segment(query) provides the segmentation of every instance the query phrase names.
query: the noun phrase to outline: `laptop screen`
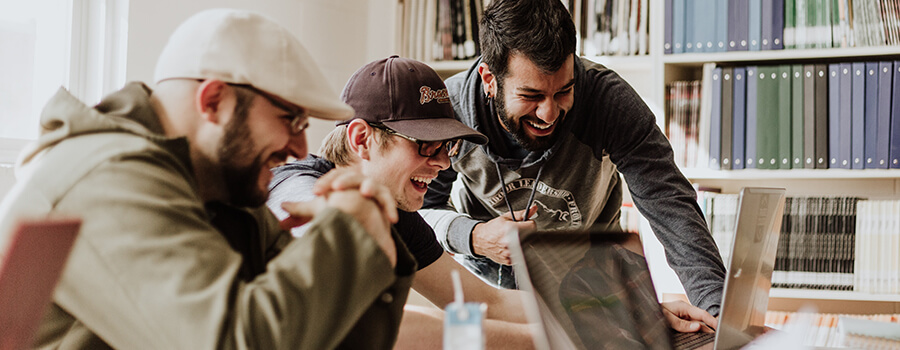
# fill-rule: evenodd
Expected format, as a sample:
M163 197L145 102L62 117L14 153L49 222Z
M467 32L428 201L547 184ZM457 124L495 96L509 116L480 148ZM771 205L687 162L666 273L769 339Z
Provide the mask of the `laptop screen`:
M522 253L516 260L525 262L515 264L517 281L522 289L533 290L535 300L528 304L538 306L531 313L539 315L546 339L537 339L538 348L570 349L646 348L655 349L672 349L672 343L668 325L659 306L637 235L618 232L557 232L537 232L523 236L518 247L511 249L514 254Z

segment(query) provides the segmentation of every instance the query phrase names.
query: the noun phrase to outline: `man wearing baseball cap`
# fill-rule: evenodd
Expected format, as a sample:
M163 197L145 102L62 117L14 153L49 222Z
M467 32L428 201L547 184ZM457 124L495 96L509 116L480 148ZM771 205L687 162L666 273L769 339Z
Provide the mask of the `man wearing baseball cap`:
M485 136L455 119L445 85L438 75L428 66L415 60L392 56L366 65L356 71L345 86L341 99L356 110L356 117L342 122L328 135L320 152L323 157L313 156L274 169L268 204L278 217L287 217L288 213L281 209L281 202L311 199L311 190L320 176L331 176L336 171L356 171L387 187L397 202L399 220L394 226L417 261L419 270L413 281L412 287L436 305L443 306L451 302L454 296L450 278L452 270L459 270L466 300L483 302L488 304L485 327L488 348L525 349L533 346L518 291L502 290L489 286L456 262L438 243L431 228L416 211L421 208L428 184L443 170L450 166L450 156L455 155L463 141L481 145L486 142ZM404 315L396 348L440 348L442 339L442 312L408 306ZM293 229L294 235L303 236L306 226Z
M344 173L339 187L323 178L315 202L283 204L290 217L281 224L310 222L308 234L295 240L264 205L272 168L290 156L305 158L307 116L341 121L354 113L325 83L325 79L302 45L284 28L263 16L242 11L219 9L194 14L174 32L159 58L153 90L141 83L130 83L91 109L62 89L46 105L41 119L42 133L37 143L23 153L18 171L23 175L0 207L0 233L5 234L18 218L52 215L76 216L84 220L80 234L33 346L61 348L244 349L365 347L388 348L392 346L416 263L389 225L396 220L395 203L385 188L352 173Z

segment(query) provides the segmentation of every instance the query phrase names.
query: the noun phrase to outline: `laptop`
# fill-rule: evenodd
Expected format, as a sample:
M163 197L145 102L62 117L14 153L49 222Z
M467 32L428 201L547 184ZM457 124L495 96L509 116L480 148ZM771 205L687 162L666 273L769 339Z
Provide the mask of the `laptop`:
M664 318L651 279L637 234L596 230L590 231L540 231L521 234L511 231L510 248L520 289L533 291L524 300L527 318L543 330L534 336L537 349L613 349L617 348L682 349L704 348L727 349L739 348L754 339L764 328L764 320L784 206L785 189L745 188L741 193L732 258L726 279L717 333L703 337L703 333L690 333L700 339L699 343L688 345L681 343L698 339L677 340Z
M61 274L82 222L77 219L42 219L30 221L20 221L14 225L6 245L0 253L0 349L22 349L31 347L32 337L50 301L57 282Z

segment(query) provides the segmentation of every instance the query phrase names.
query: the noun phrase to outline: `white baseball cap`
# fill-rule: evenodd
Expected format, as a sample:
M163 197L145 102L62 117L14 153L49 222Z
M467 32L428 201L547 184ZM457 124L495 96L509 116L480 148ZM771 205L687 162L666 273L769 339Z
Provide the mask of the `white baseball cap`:
M354 115L353 109L339 99L338 95L328 84L323 74L302 45L288 30L269 18L252 12L230 9L212 9L195 14L180 25L170 37L158 60L154 78L157 83L169 79L181 78L194 79L217 79L227 83L247 84L306 109L312 117L331 120L342 120L350 118Z

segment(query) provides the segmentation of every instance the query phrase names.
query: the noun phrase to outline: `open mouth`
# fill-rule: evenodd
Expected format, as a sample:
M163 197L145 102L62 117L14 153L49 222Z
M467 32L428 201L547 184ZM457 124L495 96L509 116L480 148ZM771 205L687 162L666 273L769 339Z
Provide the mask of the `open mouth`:
M538 121L529 120L524 122L526 126L530 131L530 132L536 136L546 136L552 133L553 129L554 129L555 123L545 123Z
M421 191L425 191L427 190L427 186L432 182L434 178L432 177L423 177L415 176L410 178L411 182L415 188Z

